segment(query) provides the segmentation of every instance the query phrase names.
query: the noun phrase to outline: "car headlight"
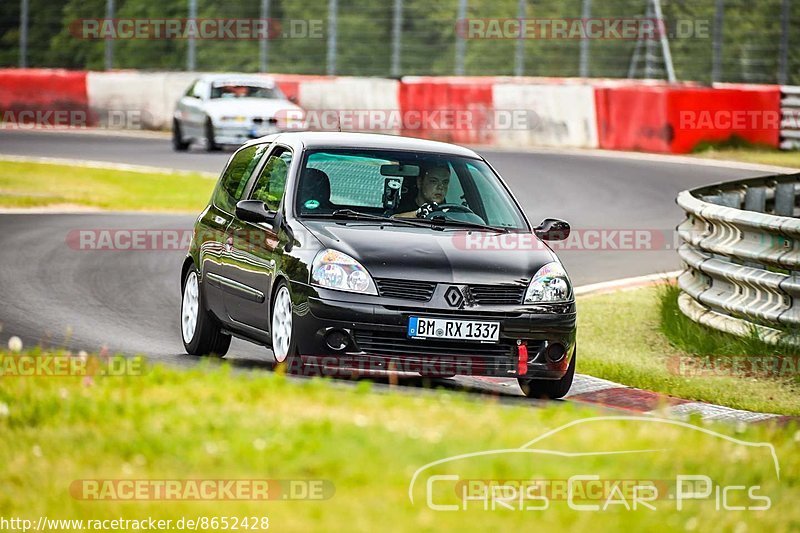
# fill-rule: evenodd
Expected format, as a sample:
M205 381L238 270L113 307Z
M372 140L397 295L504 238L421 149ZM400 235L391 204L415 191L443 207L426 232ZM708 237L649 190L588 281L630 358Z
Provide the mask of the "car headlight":
M562 265L558 262L551 262L540 268L534 276L529 285L525 296L524 303L528 304L561 302L568 301L572 298L572 287L568 276Z
M377 295L377 289L369 273L360 263L348 255L332 249L325 249L317 254L312 264L311 280L312 284L332 289L367 294Z

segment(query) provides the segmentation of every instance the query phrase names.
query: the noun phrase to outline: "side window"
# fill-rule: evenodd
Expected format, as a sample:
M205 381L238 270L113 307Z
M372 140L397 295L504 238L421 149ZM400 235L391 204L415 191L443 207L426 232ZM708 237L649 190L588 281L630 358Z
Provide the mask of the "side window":
M216 206L229 213L234 213L236 204L242 197L249 178L259 161L269 148L270 144L258 144L239 150L231 159L220 180L214 193L213 201Z
M279 148L273 153L272 153L264 166L251 195L251 199L259 200L265 203L268 210L275 211L279 209L281 200L284 194L289 167L292 159L292 152L284 148Z
M200 80L195 80L197 81L193 82L184 95L184 96L191 97L195 96L195 88L198 84Z
M192 89L191 96L194 96L202 100L205 96L205 92L207 88L207 84L201 80L198 80L194 85Z

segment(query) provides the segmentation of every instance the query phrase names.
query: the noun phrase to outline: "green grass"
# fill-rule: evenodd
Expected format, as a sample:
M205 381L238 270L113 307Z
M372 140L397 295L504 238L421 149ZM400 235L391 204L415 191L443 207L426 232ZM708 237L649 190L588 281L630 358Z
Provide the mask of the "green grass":
M547 529L732 530L757 523L764 530L789 531L800 527L800 455L796 454L797 427L708 425L704 427L743 441L773 443L780 465L780 481L768 449L743 446L688 427L636 420L601 420L569 428L535 444L540 449L574 453L631 450L658 450L641 454L575 456L511 453L465 459L427 469L413 486L414 503L407 497L412 475L427 463L455 455L494 449L513 449L559 426L602 414L579 405L551 403L537 409L526 403L503 404L490 397L438 391L375 392L365 383L344 386L317 379L297 381L270 372L232 373L226 364L191 369L149 368L144 374L113 377L0 377L0 517L84 519L269 516L270 529L281 531L342 530L368 531L530 529L531 524ZM466 511L436 511L426 507L426 484L432 474L458 475L460 479L565 480L577 474L597 475L602 479L663 480L662 498L653 502L657 511L640 507L635 512L617 504L604 512L575 511L563 500L552 500L547 510L487 510L473 501ZM336 488L332 498L320 501L89 501L72 498L68 488L77 479L211 479L326 480ZM717 511L714 498L687 502L681 512L667 495L679 474L707 475L718 485L760 486L755 493L771 498L769 511ZM452 483L436 482L435 504L456 502ZM740 495L728 503L755 505Z
M800 387L796 378L778 379L757 378L735 375L726 376L690 375L676 371L678 358L699 354L722 355L738 355L746 342L710 331L689 321L684 322L675 302L676 289L651 287L624 292L580 298L578 302L578 371L583 373L636 387L694 400L703 401L745 410L793 415L800 415ZM769 350L750 341L748 354L769 355L775 353L775 347ZM677 328L683 328L684 333L677 336L670 335ZM662 330L662 320L665 315L670 319L665 322L667 328ZM661 305L667 298L669 305Z
M800 356L800 346L768 344L759 338L757 331L754 329L749 337L741 337L729 334L704 326L693 321L679 311L677 300L681 290L675 285L669 284L660 287L659 298L661 329L671 343L687 353L699 355L743 356Z
M0 206L20 208L54 205L70 205L113 210L164 211L197 213L206 205L216 182L200 174L190 173L165 174L77 167L45 163L7 162L0 161Z
M691 155L708 159L738 161L750 163L788 167L791 168L800 168L800 151L781 151L776 149L756 148L751 147L745 148L734 148L727 147L723 148L710 148Z

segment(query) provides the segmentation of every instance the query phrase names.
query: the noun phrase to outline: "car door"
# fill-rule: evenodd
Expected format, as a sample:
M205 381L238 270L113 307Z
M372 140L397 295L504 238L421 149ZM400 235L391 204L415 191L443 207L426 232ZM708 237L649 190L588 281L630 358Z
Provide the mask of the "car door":
M232 241L231 250L226 256L232 274L239 285L235 290L228 290L225 295L227 310L231 319L238 323L265 333L269 331L270 326L269 313L269 299L283 247L286 243L285 232L267 223L251 223L235 218L228 227L228 234ZM293 153L288 147L275 144L258 172L258 176L251 188L248 198L263 201L269 211L280 212L289 170L291 166Z
M250 177L258 163L269 148L268 142L245 147L233 154L221 176L212 195L212 200L201 216L196 227L199 245L199 259L204 298L208 309L221 320L227 320L224 297L224 288L227 277L225 269L225 254L230 243L228 228L234 217L236 202L243 197Z

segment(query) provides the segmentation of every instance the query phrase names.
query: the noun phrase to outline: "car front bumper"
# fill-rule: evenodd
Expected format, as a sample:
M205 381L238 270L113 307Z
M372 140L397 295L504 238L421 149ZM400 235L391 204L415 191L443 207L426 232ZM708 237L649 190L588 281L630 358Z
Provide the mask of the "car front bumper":
M232 123L214 124L214 139L217 144L228 145L238 145L250 140L281 131L277 126L266 122L262 124L244 123Z
M327 368L326 372L395 372L428 375L466 375L555 379L563 377L575 352L576 315L574 302L533 306L481 306L463 310L436 309L397 299L386 299L386 303L374 303L375 297L367 297L359 302L359 295L312 289L314 295L296 296L294 315L298 350L305 361L313 366ZM500 338L498 343L431 339L412 339L407 336L409 316L419 316L467 320L498 321L500 325ZM343 334L348 344L340 350L333 350L328 341L332 333ZM295 295L307 293L308 285L298 284Z

